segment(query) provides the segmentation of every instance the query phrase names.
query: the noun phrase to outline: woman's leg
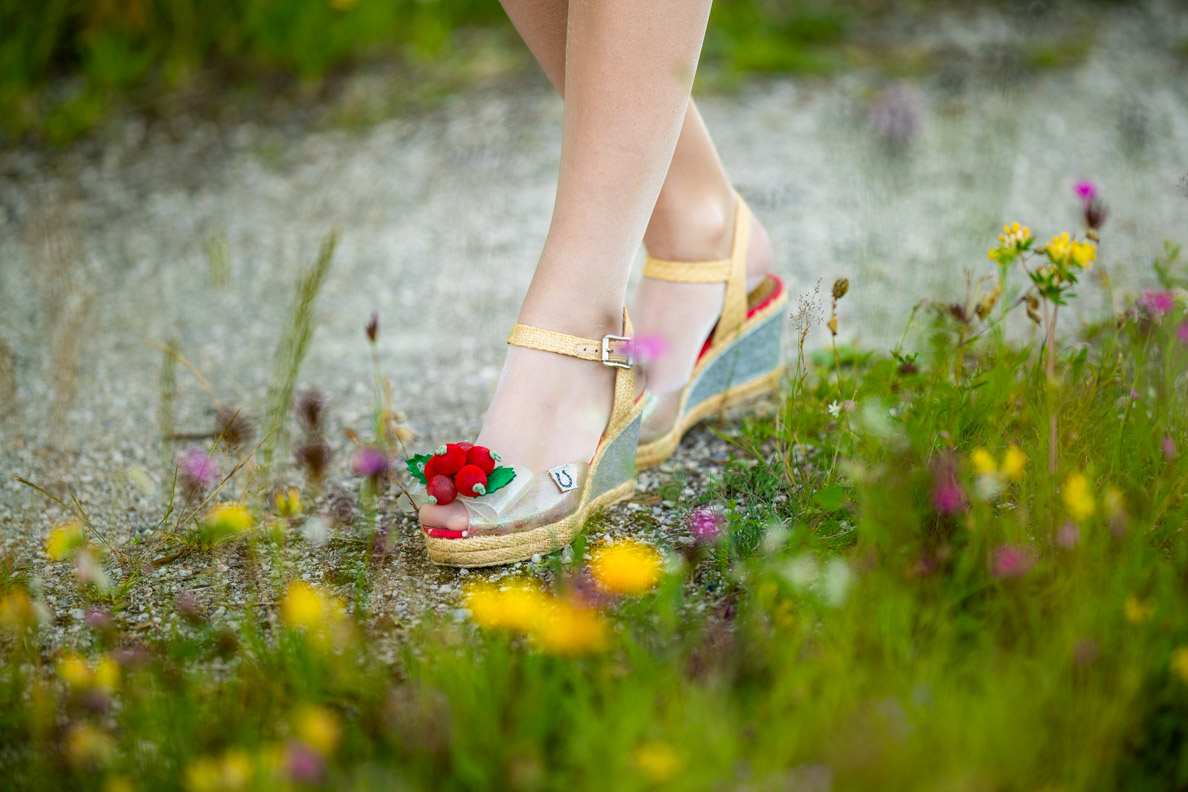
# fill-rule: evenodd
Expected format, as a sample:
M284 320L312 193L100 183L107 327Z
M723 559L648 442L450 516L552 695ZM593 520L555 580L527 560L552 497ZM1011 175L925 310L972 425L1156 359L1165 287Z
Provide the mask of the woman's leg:
M681 261L713 260L728 257L732 240L734 205L732 186L694 101L690 101L671 163L645 232L644 243L650 254L661 259ZM680 388L688 381L701 346L712 329L721 307L725 286L713 284L683 284L644 279L634 301L632 315L639 336L659 336L665 340L666 355L648 364L647 384L652 393L665 394ZM568 0L500 0L511 21L558 92L565 96L565 61ZM756 286L769 271L772 258L771 242L764 228L752 218L752 234L748 254L748 279L751 286Z
M564 116L558 189L549 233L519 316L521 323L592 338L620 332L628 274L664 181L681 129L708 16L710 0L575 0L569 5L564 52ZM557 464L591 457L610 414L614 368L515 346L510 349L478 442L501 452L507 460L539 472ZM423 507L421 517L424 525L455 530L466 529L466 507L456 504Z

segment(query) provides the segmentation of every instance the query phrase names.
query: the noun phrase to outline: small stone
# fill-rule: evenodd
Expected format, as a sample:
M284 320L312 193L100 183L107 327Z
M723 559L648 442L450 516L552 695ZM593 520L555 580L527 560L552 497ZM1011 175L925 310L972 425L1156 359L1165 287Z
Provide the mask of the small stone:
M533 555L531 561L534 565L536 564L540 564L541 560L541 555L538 553Z

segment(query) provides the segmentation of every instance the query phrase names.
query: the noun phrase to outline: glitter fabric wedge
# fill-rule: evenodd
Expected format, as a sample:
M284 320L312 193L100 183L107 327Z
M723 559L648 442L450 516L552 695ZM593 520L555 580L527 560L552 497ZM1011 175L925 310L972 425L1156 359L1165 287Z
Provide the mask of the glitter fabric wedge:
M441 501L429 492L436 491L465 505L470 519L466 531L424 528L428 557L436 564L461 567L482 567L516 562L560 549L573 540L594 513L629 496L634 489L635 457L645 399L636 396L634 362L631 350L631 327L625 311L622 336L608 335L597 341L517 324L508 339L508 344L566 355L616 368L612 414L591 460L566 463L538 473L516 465L492 468L488 486L473 483L478 474L457 468L447 456L476 453L468 443L442 447L436 456L410 459L409 468L416 480L409 492L416 506ZM456 499L445 481L435 475L442 464L456 482ZM425 480L425 466L433 478Z
M741 196L736 196L734 236L730 259L704 262L672 262L648 257L643 273L645 277L680 283L726 283L726 288L721 316L700 353L689 381L680 391L666 398L678 400L675 413L658 420L659 410L650 409L644 418L635 466L640 470L658 465L674 453L685 433L697 423L718 411L776 390L783 370L781 352L782 318L787 302L786 288L780 278L770 274L754 290L746 291L746 262L750 233L750 214ZM659 407L663 400L655 400L654 406Z

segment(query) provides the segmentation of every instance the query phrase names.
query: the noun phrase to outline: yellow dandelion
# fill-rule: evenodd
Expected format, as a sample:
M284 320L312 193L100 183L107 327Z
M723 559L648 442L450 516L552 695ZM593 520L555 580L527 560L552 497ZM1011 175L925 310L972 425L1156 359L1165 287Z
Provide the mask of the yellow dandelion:
M335 715L324 707L308 706L298 711L294 720L294 731L298 738L323 756L330 756L337 746L341 735L341 728Z
M976 475L993 475L997 473L997 467L993 457L985 448L976 448L970 455L970 462Z
M1154 603L1150 600L1141 600L1131 594L1126 599L1124 605L1124 610L1126 619L1129 623L1137 625L1145 623L1150 620L1154 612Z
M1062 497L1069 513L1075 520L1082 521L1087 519L1093 515L1096 507L1088 479L1083 474L1077 473L1069 476L1066 480L1062 489Z
M643 594L653 589L662 577L661 556L656 549L638 542L628 541L608 546L596 551L590 562L591 574L600 587L612 594L635 595Z
M100 659L93 672L93 681L95 687L107 693L113 693L118 688L121 674L120 666L116 660L108 655L106 655Z
M1188 645L1177 649L1172 652L1170 669L1183 683L1188 684Z
M291 627L317 627L341 619L344 613L344 604L336 597L325 594L317 588L303 581L295 581L289 585L281 609L282 620Z
M47 540L46 553L53 561L62 561L73 557L86 543L83 527L77 520L70 520L56 526L51 532Z
M569 656L601 651L607 648L609 633L607 622L601 613L595 609L564 601L554 602L547 617L534 633L537 644L543 649L554 654Z
M552 607L552 601L538 586L527 581L515 581L501 586L484 582L475 584L468 589L465 601L473 622L484 629L495 630L506 629L526 634L538 629L548 617Z
M253 518L247 507L239 503L231 502L214 505L207 513L201 522L202 538L209 543L215 543L244 534L252 528Z
M999 469L1002 475L1009 480L1016 481L1022 479L1024 473L1027 460L1026 454L1020 450L1017 446L1011 445L1005 451L1001 465Z
M81 655L73 652L67 652L58 660L57 667L59 676L71 687L77 689L86 689L92 684L93 679L91 670Z
M642 745L636 748L633 756L635 764L641 775L653 783L660 784L668 782L682 769L684 762L678 753L667 743L654 742Z

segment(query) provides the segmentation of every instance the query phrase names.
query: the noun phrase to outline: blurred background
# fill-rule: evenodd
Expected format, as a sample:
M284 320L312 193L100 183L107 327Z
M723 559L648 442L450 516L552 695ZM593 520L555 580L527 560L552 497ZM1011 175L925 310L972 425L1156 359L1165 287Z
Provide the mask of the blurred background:
M338 241L315 309L315 330L300 381L329 391L344 427L367 422L372 384L363 324L379 313L381 362L394 381L394 400L424 437L467 436L476 431L503 354L504 342L548 226L559 150L561 106L493 0L50 0L0 0L0 407L1 468L25 470L51 451L68 450L101 465L155 459L163 392L162 344L174 344L223 402L259 413L299 278L332 232ZM913 305L923 298L952 299L994 268L986 255L1003 223L1021 220L1041 238L1084 228L1072 183L1091 179L1109 208L1099 259L1076 310L1098 310L1143 287L1150 260L1188 232L1188 10L1177 0L1134 2L1015 0L976 4L954 2L727 0L714 8L695 92L735 183L770 229L794 298L846 275L852 287L840 311L842 338L860 347L887 348L901 336ZM183 375L168 409L179 427L207 426L213 401L196 379ZM808 346L826 341L818 328Z

